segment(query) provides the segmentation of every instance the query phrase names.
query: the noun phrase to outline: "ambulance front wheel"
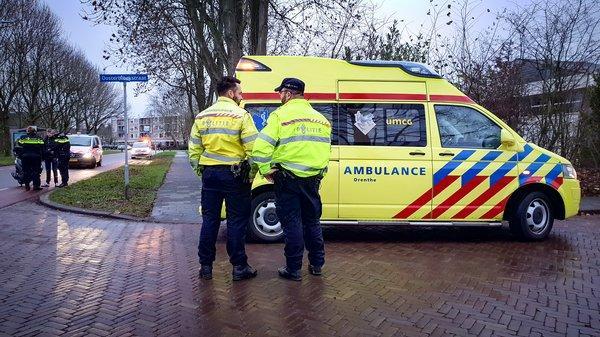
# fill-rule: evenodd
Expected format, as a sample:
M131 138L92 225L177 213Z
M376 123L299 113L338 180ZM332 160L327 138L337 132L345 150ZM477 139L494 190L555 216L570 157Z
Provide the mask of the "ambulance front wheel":
M275 211L275 192L267 191L255 196L252 201L251 212L251 218L249 222L247 235L248 234L250 240L256 241L273 242L281 240L283 236L283 233L281 225Z
M543 192L531 192L521 198L513 214L509 221L512 233L520 239L530 241L535 241L542 240L547 238L553 226L554 217L551 206L552 205L548 197Z

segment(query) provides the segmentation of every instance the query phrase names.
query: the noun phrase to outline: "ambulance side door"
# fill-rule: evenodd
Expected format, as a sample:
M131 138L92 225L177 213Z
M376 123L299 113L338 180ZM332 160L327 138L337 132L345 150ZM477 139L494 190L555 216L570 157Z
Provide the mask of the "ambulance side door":
M482 221L500 218L510 194L518 188L518 172L516 151L503 148L501 144L501 126L483 112L470 105L453 103L431 103L433 137L433 194L432 211L428 216L433 220L461 222L466 221Z
M427 127L426 106L424 102L383 102L379 101L363 102L340 100L338 123L339 161L340 170L339 185L339 198L340 202L339 213L341 219L372 220L391 220L420 219L431 210L431 149Z

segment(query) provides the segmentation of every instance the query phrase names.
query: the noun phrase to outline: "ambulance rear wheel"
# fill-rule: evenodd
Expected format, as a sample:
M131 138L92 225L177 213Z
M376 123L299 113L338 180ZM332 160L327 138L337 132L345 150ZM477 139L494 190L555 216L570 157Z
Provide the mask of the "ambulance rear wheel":
M251 204L251 218L249 222L247 234L249 238L254 241L273 242L281 240L283 236L283 233L281 225L275 211L275 193L270 191L259 194L254 197Z
M512 233L520 239L528 241L536 241L543 240L547 238L553 226L554 217L551 206L552 205L548 197L543 192L532 192L523 197L518 204L509 222Z

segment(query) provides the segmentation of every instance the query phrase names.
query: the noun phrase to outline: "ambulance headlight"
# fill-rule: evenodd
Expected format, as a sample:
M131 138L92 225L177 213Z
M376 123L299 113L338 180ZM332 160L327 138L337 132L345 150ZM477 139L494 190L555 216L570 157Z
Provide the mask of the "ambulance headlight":
M575 170L573 166L569 164L564 164L562 165L563 169L563 177L566 179L577 179L577 175Z

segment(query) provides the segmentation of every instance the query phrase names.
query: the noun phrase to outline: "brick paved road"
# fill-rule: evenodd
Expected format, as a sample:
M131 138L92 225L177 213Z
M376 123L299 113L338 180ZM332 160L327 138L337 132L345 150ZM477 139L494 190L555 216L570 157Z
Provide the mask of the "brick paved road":
M65 333L71 336L112 335L267 336L367 336L518 335L523 336L600 335L600 216L582 217L558 224L549 240L542 243L515 243L505 231L493 230L470 231L441 229L423 230L388 228L370 230L326 229L327 261L324 278L312 277L305 272L303 283L286 282L275 277L275 270L283 261L281 244L253 244L249 246L249 259L259 270L258 278L249 282L232 284L221 235L214 281L199 283L196 277L196 234L199 226L121 222L58 212L27 202L4 208L0 215L0 335L56 335Z

